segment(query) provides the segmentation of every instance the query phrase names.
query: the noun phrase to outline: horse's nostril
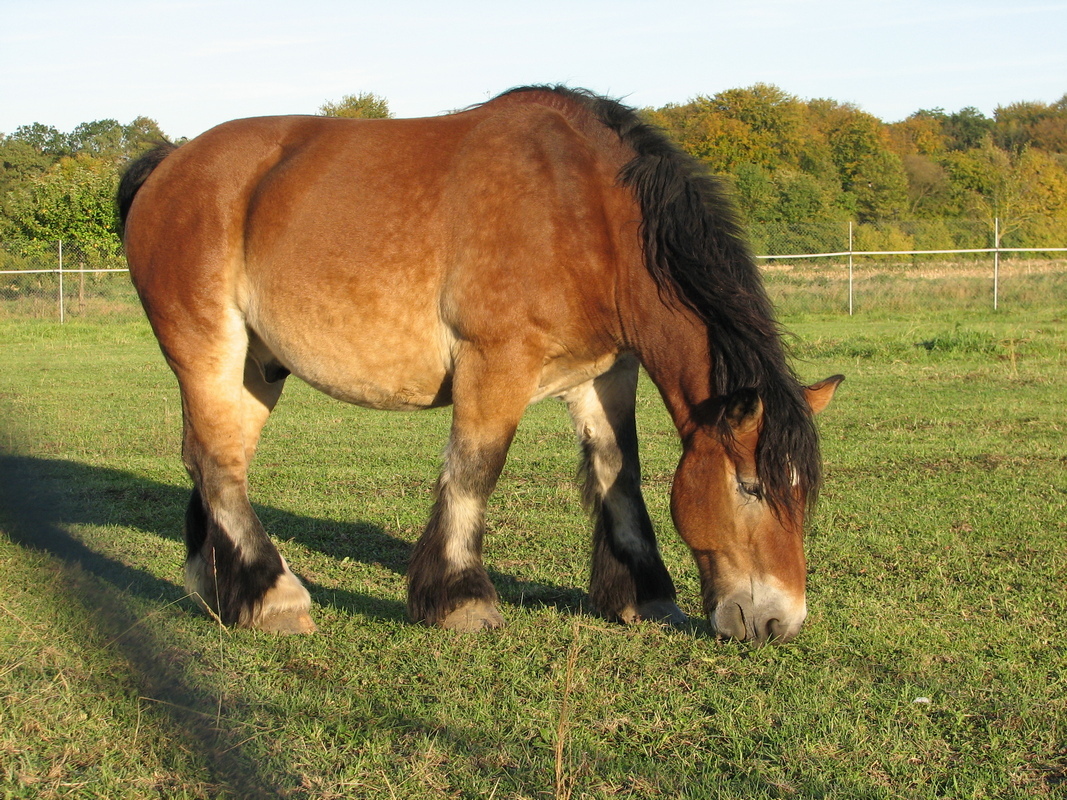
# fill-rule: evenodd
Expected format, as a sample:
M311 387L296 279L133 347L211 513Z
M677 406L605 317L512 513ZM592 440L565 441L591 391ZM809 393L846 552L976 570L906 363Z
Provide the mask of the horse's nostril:
M761 641L773 641L777 643L783 643L789 641L795 637L797 633L796 629L776 618L772 618L767 621L765 628L765 636L761 637Z
M745 641L749 636L746 624L744 608L735 601L721 604L714 615L713 622L717 636L723 638L727 638Z
M774 640L779 639L783 628L777 618L773 618L766 621L762 628L762 635L759 640L763 641Z

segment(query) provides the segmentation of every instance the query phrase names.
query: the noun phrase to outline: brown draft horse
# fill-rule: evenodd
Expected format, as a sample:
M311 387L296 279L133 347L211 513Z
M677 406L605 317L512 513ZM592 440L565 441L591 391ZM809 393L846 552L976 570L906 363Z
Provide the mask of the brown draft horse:
M706 611L717 634L747 641L795 637L806 615L803 516L819 485L821 468L813 414L828 405L841 376L802 388L789 368L770 305L721 185L628 107L584 91L530 86L509 92L475 108L431 119L359 120L299 116L237 120L219 126L179 148L165 144L130 166L119 189L130 273L169 366L180 384L184 420L183 459L195 485L185 519L187 585L228 624L282 632L311 631L310 596L274 546L248 502L246 473L261 431L290 373L343 401L381 409L416 409L453 404L453 422L430 519L409 563L408 608L413 621L473 631L502 624L496 593L481 562L485 510L524 408L548 396L566 401L580 441L586 501L594 520L590 600L609 619L683 621L641 493L634 409L639 364L645 367L671 414L684 446L672 489L672 519L697 559Z

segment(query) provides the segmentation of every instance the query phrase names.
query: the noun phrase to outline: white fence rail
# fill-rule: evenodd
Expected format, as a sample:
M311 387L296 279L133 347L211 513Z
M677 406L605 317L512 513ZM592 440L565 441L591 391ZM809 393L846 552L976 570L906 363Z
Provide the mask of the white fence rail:
M853 227L838 224L835 231L811 226L819 236L766 226L753 231L756 246L771 254L755 256L761 264L767 289L782 315L813 312L855 314L857 309L885 311L965 306L998 310L1006 303L1013 308L1058 305L1067 309L1067 247L1006 246L999 241L999 226L991 226L992 247L854 248ZM30 247L23 243L0 243L0 317L54 319L142 318L139 303L130 283L121 252L100 253L68 243L58 242ZM824 250L807 252L789 246L814 241L832 246ZM979 243L981 232L969 231L970 242ZM834 238L846 247L833 249Z

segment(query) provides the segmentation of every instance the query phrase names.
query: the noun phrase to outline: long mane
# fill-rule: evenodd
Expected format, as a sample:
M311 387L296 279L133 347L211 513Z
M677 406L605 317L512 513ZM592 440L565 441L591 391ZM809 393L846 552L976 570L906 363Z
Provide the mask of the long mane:
M707 326L711 358L712 385L720 398L712 424L718 426L721 438L729 446L733 436L726 416L731 397L756 392L763 403L764 419L755 459L764 496L778 512L796 510L796 487L813 504L821 482L821 465L816 428L801 385L788 363L785 345L758 268L749 251L733 205L722 181L673 143L663 131L643 120L636 110L612 99L565 87L524 87L508 92L547 91L577 103L616 135L635 155L620 171L619 180L633 191L642 212L642 237L646 264L661 292L690 308Z

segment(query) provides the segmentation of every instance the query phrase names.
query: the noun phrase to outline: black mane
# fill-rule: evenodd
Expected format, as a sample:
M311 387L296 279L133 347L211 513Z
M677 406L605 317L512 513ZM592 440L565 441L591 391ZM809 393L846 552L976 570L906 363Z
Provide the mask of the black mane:
M721 400L715 422L725 443L733 441L726 413L734 396L745 396L755 390L764 406L764 422L755 457L764 496L778 512L795 510L794 480L810 502L814 502L822 477L816 428L801 385L787 362L785 345L757 266L748 249L736 212L723 184L699 162L676 146L662 130L642 120L635 110L612 99L565 87L524 87L511 92L548 91L580 104L635 152L635 157L621 169L619 180L633 191L643 214L642 232L646 264L661 291L683 303L707 325L712 361L712 385Z

